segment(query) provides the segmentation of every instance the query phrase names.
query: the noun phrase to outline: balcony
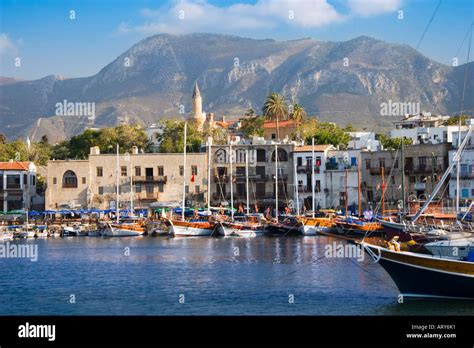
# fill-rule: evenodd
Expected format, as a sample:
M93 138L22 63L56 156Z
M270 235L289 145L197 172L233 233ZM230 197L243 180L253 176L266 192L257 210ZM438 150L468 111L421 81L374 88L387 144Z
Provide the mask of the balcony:
M297 173L311 173L311 165L305 165L303 166L297 166ZM320 173L320 166L315 166L314 169L315 173Z
M155 182L159 182L166 183L167 181L167 176L132 176L133 182L137 183L144 182L144 183L149 182L147 183Z
M472 172L462 172L461 170L460 177L462 179L474 179L474 173ZM454 176L455 178L455 175Z
M299 186L298 188L298 192L312 192L311 187L307 186Z
M159 197L159 193L155 192L153 193L141 192L136 195L136 199L141 200L157 200Z
M434 167L430 165L419 165L417 166L406 166L405 169L405 173L408 174L431 174L432 172L437 173L443 172L442 171L442 167L439 165L434 166Z
M384 174L386 174L390 173L391 169L390 167L371 167L369 170L369 173L372 175L381 175L382 169L383 168L384 168Z

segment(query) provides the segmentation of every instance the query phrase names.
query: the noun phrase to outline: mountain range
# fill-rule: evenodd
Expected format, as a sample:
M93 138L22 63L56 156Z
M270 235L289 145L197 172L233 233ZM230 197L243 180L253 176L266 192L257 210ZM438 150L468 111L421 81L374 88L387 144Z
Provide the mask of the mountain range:
M197 82L203 98L203 107L206 112L233 117L241 116L251 107L259 113L267 95L273 91L281 93L289 103L297 103L303 106L309 115L343 124L353 124L356 128L380 131L390 126L395 117L380 116L381 102L420 102L421 110L444 114L456 114L460 109L465 76L466 65L450 66L433 61L407 45L389 43L365 36L342 42L327 42L308 38L288 41L260 40L224 35L195 33L186 35L159 34L140 41L93 76L80 78L67 78L59 76L49 76L33 81L20 81L7 77L0 78L0 132L11 138L28 136L37 141L44 133L53 142L81 132L86 128L115 125L122 121L147 125L167 117L182 117L180 110L187 114L191 109L193 85ZM75 103L95 103L95 117L57 115L57 104L65 101ZM474 65L471 61L468 70L464 109L471 110L474 106Z

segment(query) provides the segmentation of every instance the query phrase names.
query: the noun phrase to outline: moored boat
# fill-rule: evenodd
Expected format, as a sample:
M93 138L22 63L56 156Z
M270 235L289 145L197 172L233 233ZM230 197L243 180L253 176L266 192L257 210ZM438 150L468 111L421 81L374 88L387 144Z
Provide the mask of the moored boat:
M278 222L272 222L267 225L267 230L270 235L277 236L298 236L303 234L303 226L301 222L294 217L287 216L289 217L282 218L282 220Z
M474 299L474 263L472 262L439 257L432 255L402 251L394 251L382 246L361 242L361 244L370 255L384 268L394 281L403 296L408 297L441 298Z
M169 220L171 225L171 229L172 233L176 236L212 236L216 228L216 223L207 221L193 221Z

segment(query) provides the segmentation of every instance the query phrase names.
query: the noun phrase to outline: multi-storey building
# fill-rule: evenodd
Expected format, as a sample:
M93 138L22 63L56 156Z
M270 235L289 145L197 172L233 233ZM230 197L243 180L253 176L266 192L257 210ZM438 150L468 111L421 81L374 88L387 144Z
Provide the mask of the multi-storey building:
M183 180L186 180L186 198L188 205L203 205L207 191L207 168L206 153L187 153L186 171L183 166L183 155L178 153L152 153L140 154L135 147L131 155L118 155L119 196L120 208L129 208L132 201L134 207L148 207L155 202L164 202L177 203L182 201ZM114 209L116 200L117 156L113 154L100 154L99 149L93 147L87 160L53 160L48 162L47 170L46 209L71 208L85 208Z
M278 194L279 210L287 206L294 207L294 193L293 152L294 144L289 142L280 142L277 146L275 142L256 137L245 141L237 139L231 145L213 145L211 149L212 156L211 191L211 205L216 206L230 204L232 186L234 207L245 206L247 197L246 172L246 156L248 152L248 181L249 203L253 211L257 205L260 212L269 207L273 208L275 204L276 193L275 180L276 175L275 154L278 153ZM232 185L230 181L231 173L232 166ZM231 163L231 152L232 154L232 164Z
M314 167L312 163L313 159L312 155L313 149L312 145L306 145L302 146L295 146L294 151L293 160L296 165L298 191L298 195L301 212L303 209L312 210L312 195L313 191L312 184L312 168L314 171L314 181L315 207L325 208L327 207L326 200L326 165L329 151L335 149L332 145L315 145L314 148Z
M403 197L402 190L401 151L384 150L373 152L361 152L361 187L363 195L367 200L367 202L373 205L380 203L382 194L382 167L384 173L385 201L386 208L397 209L399 202ZM404 151L405 187L405 198L420 199L426 199L432 191L448 166L448 151L451 144L424 144L405 146ZM438 196L446 197L446 187L444 187Z
M12 162L0 162L0 194L1 204L0 209L6 212L6 211L26 209L31 209L33 200L36 195L36 167L34 163L30 162Z

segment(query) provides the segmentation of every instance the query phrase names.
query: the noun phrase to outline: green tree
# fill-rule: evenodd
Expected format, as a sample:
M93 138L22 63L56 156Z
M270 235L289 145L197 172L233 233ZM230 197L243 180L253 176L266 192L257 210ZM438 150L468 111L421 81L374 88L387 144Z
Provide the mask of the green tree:
M377 134L375 139L379 140L384 150L396 150L401 146L402 138L392 138L384 134ZM403 144L406 145L412 145L413 141L409 138L403 138Z
M330 144L336 146L338 146L343 149L347 148L350 138L350 136L346 133L344 129L333 123L319 122L316 118L312 118L303 122L303 123L299 128L299 136L306 141L307 144L311 144L313 137L316 144ZM292 137L296 137L295 133Z
M263 116L254 116L256 117L251 117L242 119L241 122L241 127L240 129L243 134L248 137L255 136L263 136L264 134L263 124L265 120Z
M299 124L302 124L306 117L306 112L304 108L300 105L298 104L294 104L293 107L293 111L290 116L290 118L296 121L298 127Z
M280 139L279 125L279 121L287 118L288 114L288 108L283 98L280 94L273 92L267 98L262 109L264 115L266 119L276 121L277 133L277 138Z
M157 135L157 138L160 143L159 152L166 153L179 153L183 152L184 136L184 121L176 120L166 120L162 122L163 128L163 133ZM188 122L187 131L187 142L186 146L187 152L200 152L201 144L205 143L205 138L203 133L192 120L191 122Z
M467 115L462 115L458 116L455 116L451 117L443 123L447 126L458 125L460 120L461 120L461 125L464 125L469 118Z

